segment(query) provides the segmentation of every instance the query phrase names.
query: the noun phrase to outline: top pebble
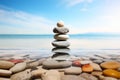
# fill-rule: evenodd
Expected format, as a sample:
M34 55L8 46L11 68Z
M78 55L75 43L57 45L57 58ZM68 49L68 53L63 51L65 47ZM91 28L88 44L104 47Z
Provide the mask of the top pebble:
M63 21L59 21L58 23L57 21L57 27L64 27L64 22Z

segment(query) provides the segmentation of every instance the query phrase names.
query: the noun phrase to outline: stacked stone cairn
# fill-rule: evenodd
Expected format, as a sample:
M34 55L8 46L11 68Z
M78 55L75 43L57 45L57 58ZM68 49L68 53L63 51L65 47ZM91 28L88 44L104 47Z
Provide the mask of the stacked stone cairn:
M55 54L51 57L57 60L66 60L71 56L69 55L70 49L68 48L70 45L70 44L67 40L69 39L69 35L66 34L70 31L69 30L68 28L64 26L64 22L63 21L59 21L58 23L57 21L57 27L54 28L53 31L55 33L54 38L55 39L52 43L52 44L55 48L52 49L52 52Z

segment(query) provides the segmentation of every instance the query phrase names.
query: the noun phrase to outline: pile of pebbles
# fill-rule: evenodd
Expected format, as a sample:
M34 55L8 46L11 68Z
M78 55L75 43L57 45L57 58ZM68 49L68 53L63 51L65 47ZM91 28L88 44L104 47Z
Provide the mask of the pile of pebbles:
M70 49L68 47L70 46L70 42L66 41L69 39L69 35L67 34L69 31L70 30L66 27L65 26L63 21L59 21L58 23L57 21L57 27L54 28L53 31L55 33L54 38L55 39L52 43L52 44L54 47L52 50L53 56L52 54L52 59L57 60L66 60L71 56L69 55Z
M66 34L69 32L69 29L65 27L64 26L64 22L63 21L59 21L57 24L57 28L56 26L53 30L54 34L55 33L54 37L55 41L52 42L52 45L56 48L66 48L70 46L70 43L66 40L69 39L69 35Z
M7 59L5 58L4 60L4 57L7 57L7 55L0 58L0 80L120 80L120 63L119 58L120 60L120 55L116 56L112 55L105 55L105 57L102 55L94 55L94 57L90 57L86 56L78 57L72 56L67 60L62 61L58 60L59 61L52 59L52 57L51 56L47 58L36 59L28 58L30 57L25 58L24 56L18 56L16 57L21 57L21 59L17 59L14 57L10 56L9 55Z

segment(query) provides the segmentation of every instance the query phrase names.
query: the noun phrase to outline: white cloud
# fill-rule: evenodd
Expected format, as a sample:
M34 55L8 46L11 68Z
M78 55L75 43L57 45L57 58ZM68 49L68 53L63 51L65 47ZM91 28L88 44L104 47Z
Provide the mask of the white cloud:
M72 7L81 3L86 3L84 4L88 3L92 3L94 1L92 0L63 0L63 3L68 7Z
M22 34L27 33L31 33L29 34L35 33L40 34L38 33L43 34L41 33L45 34L53 32L52 31L53 23L54 22L50 20L40 16L36 16L25 12L19 11L8 10L4 9L0 9L0 24L1 22L0 28L0 32L3 33L10 33L8 32L13 33L22 33L20 34L24 33ZM7 27L5 30L5 28L1 31L2 26L3 27Z

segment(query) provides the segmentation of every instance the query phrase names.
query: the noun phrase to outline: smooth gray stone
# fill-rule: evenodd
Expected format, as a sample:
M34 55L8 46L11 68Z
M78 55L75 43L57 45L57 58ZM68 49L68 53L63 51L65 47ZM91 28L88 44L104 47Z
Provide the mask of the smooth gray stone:
M51 58L55 60L60 60L58 61L63 60L68 60L70 57L71 56L67 53L56 53L54 54L53 54Z
M65 27L55 27L53 30L54 34L55 33L65 34L69 32L69 29Z
M52 42L52 45L55 47L60 48L64 48L65 46L65 48L70 46L70 43L67 41L56 41L56 40Z
M52 51L54 53L70 53L70 49L68 48L53 48Z
M68 61L61 61L51 60L47 60L43 62L43 68L53 69L56 68L63 68L70 67L72 64L72 62Z
M93 60L93 62L99 64L103 62L103 60Z
M56 34L55 36L54 34L54 39L58 40L67 41L65 40L69 39L69 35L63 34Z

